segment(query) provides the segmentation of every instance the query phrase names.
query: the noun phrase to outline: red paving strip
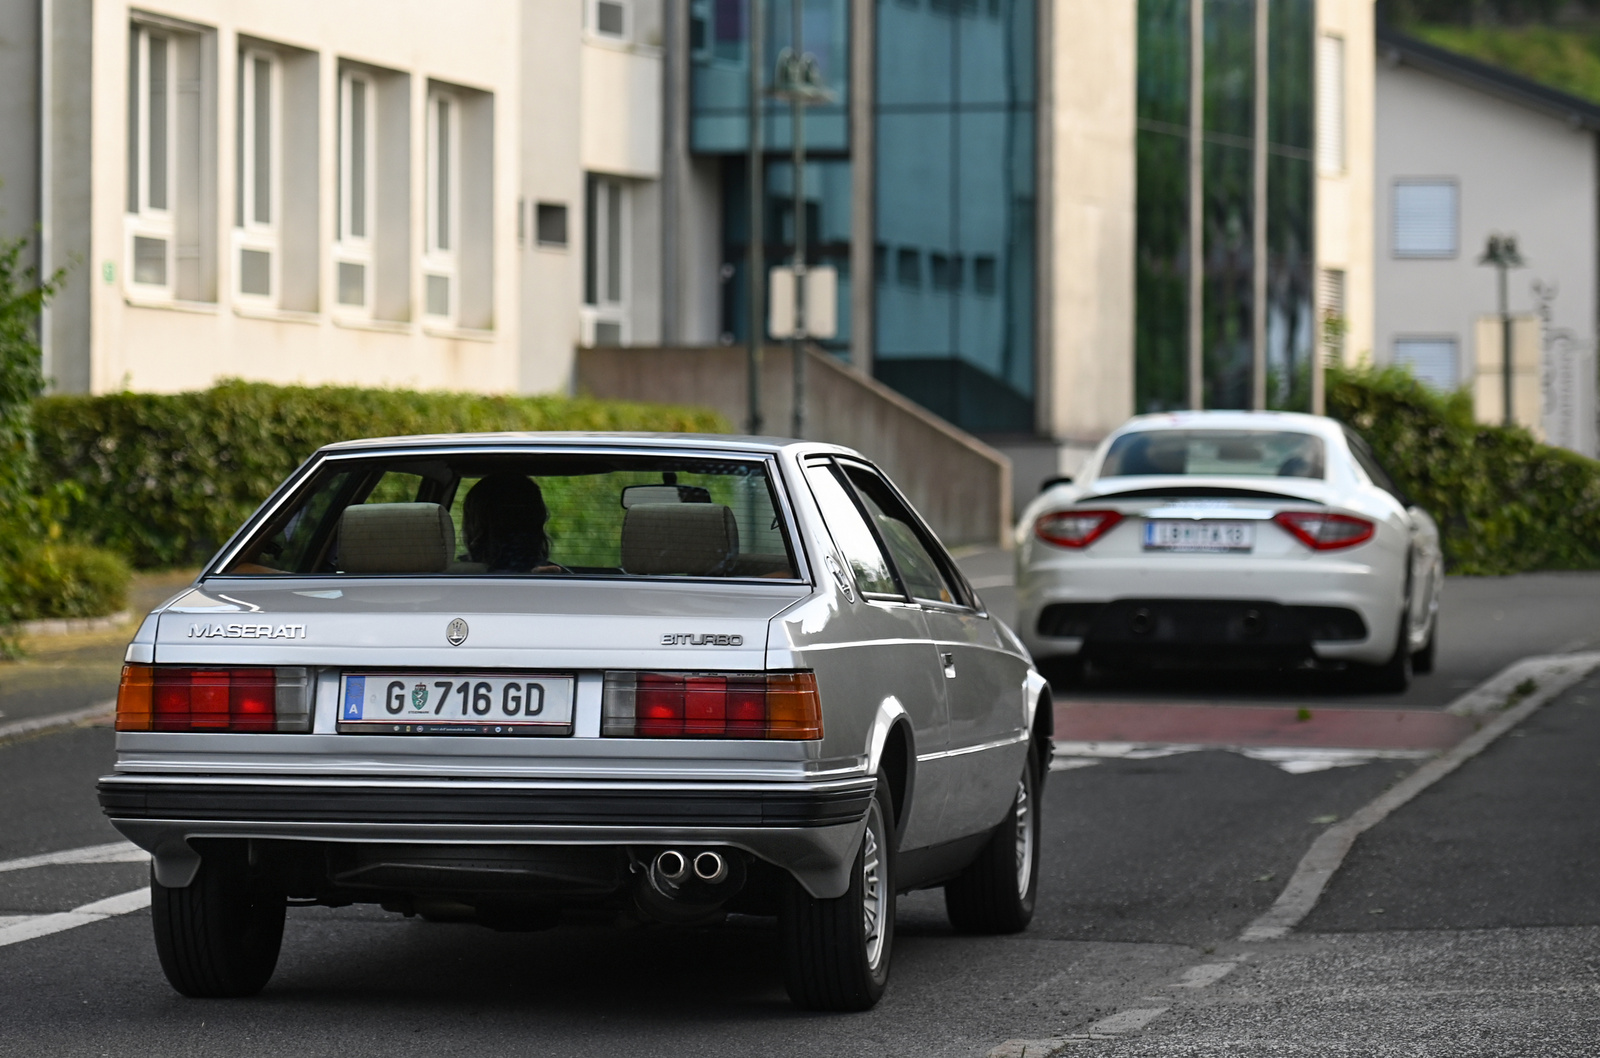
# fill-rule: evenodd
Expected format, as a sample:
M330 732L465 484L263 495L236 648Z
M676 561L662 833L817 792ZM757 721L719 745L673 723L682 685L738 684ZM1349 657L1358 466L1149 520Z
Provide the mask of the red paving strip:
M1438 710L1309 708L1309 716L1302 720L1302 710L1292 707L1134 703L1069 702L1055 706L1055 738L1059 741L1157 743L1193 745L1298 747L1398 750L1432 750L1452 747L1475 729L1472 720Z

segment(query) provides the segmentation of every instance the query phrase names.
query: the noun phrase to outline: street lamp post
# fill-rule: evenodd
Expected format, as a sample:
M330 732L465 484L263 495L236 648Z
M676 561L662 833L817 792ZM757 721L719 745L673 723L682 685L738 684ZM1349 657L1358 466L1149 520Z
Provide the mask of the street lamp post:
M797 438L805 436L805 365L807 265L807 207L805 193L805 162L804 115L806 106L829 101L833 95L822 83L817 59L803 49L803 0L791 0L791 46L779 54L772 95L790 103L793 182L792 190L794 237L793 271L794 293L794 323L789 342L793 373L792 434Z
M1502 329L1503 413L1503 424L1508 427L1514 424L1512 325L1508 302L1508 273L1510 269L1524 267L1525 263L1518 250L1515 235L1490 234L1484 254L1477 263L1496 267L1498 274L1498 306Z

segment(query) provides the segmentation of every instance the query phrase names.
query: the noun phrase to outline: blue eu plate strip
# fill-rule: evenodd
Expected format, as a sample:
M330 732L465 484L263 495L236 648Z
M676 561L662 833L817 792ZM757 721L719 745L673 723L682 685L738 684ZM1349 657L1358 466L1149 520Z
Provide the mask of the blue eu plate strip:
M365 677L361 676L349 676L346 681L345 697L343 715L344 720L358 720L362 719Z

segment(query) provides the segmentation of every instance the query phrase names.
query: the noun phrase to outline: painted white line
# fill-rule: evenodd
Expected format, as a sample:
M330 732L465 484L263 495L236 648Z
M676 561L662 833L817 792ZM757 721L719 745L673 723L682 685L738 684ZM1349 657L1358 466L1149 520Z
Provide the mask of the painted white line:
M1272 764L1291 774L1305 774L1335 767L1357 766L1381 759L1422 759L1435 755L1433 750L1350 749L1340 748L1206 745L1167 743L1089 742L1057 741L1050 770L1068 770L1072 767L1082 767L1101 759L1124 759L1141 760L1209 750L1235 753Z
M1191 967L1185 971L1181 979L1169 987L1192 989L1203 989L1219 981L1238 967L1239 961L1227 961L1201 964Z
M0 862L0 873L15 871L45 866L134 862L148 861L150 854L125 840L110 843L30 856Z
M115 715L115 701L111 700L84 709L48 716L31 718L0 725L0 742L16 737L57 727L72 726L110 717Z
M1143 1028L1170 1008L1162 1006L1126 1010L1091 1024L1087 1031L1092 1034L1119 1034L1133 1031Z
M91 924L148 907L150 902L150 889L145 887L85 905L67 912L31 916L25 920L0 927L0 947L6 946Z
M1528 658L1516 663L1448 707L1459 715L1484 716L1503 709L1466 740L1425 764L1345 820L1328 827L1309 848L1275 904L1243 930L1240 941L1262 941L1283 938L1309 914L1359 836L1484 749L1559 694L1574 685L1600 665L1600 652ZM1482 691L1491 686L1502 690L1498 705L1486 705Z
M969 584L976 589L1010 587L1014 585L1014 577L1009 573L969 579Z

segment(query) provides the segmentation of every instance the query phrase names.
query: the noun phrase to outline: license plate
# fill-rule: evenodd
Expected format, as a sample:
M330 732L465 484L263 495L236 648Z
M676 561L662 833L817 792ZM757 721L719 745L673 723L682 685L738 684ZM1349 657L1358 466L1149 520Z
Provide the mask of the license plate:
M342 733L436 735L440 734L556 736L572 734L575 688L575 677L531 674L414 673L345 674L342 679L338 730Z
M1248 551L1253 548L1255 526L1251 523L1202 520L1153 520L1145 523L1144 549L1186 552L1211 552Z

